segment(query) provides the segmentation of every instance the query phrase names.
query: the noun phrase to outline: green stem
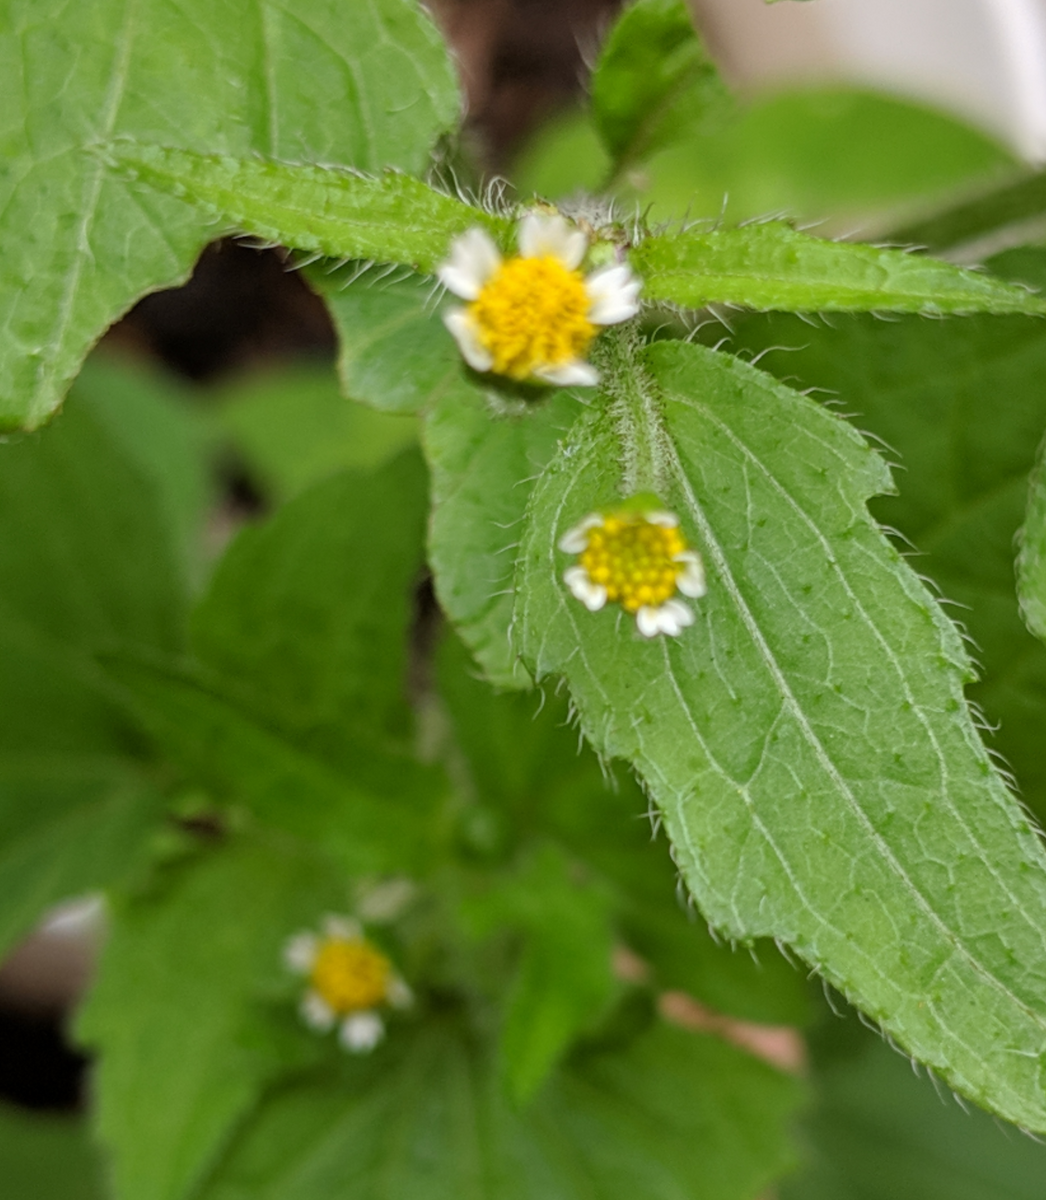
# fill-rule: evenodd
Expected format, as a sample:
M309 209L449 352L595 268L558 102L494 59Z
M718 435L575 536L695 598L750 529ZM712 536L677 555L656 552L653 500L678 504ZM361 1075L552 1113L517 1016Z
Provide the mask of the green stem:
M608 330L600 337L592 357L602 375L602 390L609 400L608 411L615 425L621 452L621 493L626 498L642 493L652 493L660 497L665 496L669 475L670 447L667 442L658 390L654 381L641 361L640 352L644 344L635 320Z

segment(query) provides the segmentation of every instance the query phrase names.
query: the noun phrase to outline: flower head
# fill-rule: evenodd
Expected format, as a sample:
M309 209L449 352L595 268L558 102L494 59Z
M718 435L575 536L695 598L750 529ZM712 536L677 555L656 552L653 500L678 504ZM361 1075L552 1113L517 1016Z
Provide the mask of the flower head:
M343 917L329 916L324 920L322 934L306 931L295 934L285 945L284 957L287 968L308 978L309 986L300 1004L302 1019L313 1028L323 1033L339 1025L339 1039L344 1048L355 1053L365 1053L374 1048L384 1035L384 1023L378 1009L388 1006L403 1008L410 1004L412 998L409 988L395 973L388 958L365 937L359 922Z
M635 616L638 631L648 639L662 633L675 636L694 621L693 609L676 597L676 593L695 599L705 594L705 577L700 555L688 547L675 515L658 507L655 497L638 496L616 510L590 514L564 534L559 543L560 550L578 556L578 563L565 571L563 578L573 595L591 611L598 611L609 601L619 603L625 611Z
M637 313L640 282L626 264L613 264L584 276L579 269L588 247L587 235L557 214L547 215L532 212L522 219L518 232L519 255L503 259L487 233L475 227L453 241L448 258L436 271L446 288L469 303L446 312L445 322L470 366L479 371L491 371L519 381L534 380L559 386L596 384L599 372L584 359L599 327L625 321Z

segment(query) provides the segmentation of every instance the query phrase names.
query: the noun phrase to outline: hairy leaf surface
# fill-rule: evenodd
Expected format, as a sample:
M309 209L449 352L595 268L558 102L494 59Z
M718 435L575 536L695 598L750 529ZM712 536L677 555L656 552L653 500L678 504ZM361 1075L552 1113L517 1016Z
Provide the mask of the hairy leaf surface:
M143 293L184 279L200 249L216 233L211 216L159 191L146 192L113 174L96 148L126 136L194 151L325 163L374 172L390 167L420 172L436 137L454 122L460 105L447 54L434 27L413 0L380 0L338 7L321 0L267 0L249 8L203 0L104 0L72 8L62 0L5 0L0 9L0 54L10 98L0 119L0 144L6 169L0 177L0 313L7 333L0 359L0 428L36 427L56 408L87 350L104 329Z
M1039 321L1025 318L985 317L929 324L916 318L890 324L864 317L838 323L837 327L816 329L789 316L747 317L738 328L739 349L751 354L779 346L761 360L761 366L802 386L827 389L900 459L899 495L875 499L872 512L915 548L914 566L933 580L972 639L981 678L967 693L982 708L993 731L989 742L1016 774L1021 795L1043 821L1046 816L1046 763L1041 752L1042 730L1046 724L1046 649L1028 632L1016 604L1013 541L1025 517L1029 476L1046 421L1046 401L1041 384L1046 367L1046 330ZM1039 285L1046 279L1046 253L1026 249L992 261L992 268Z
M327 1200L336 1194L371 1200L393 1196L424 1200L470 1197L476 1200L634 1200L747 1200L791 1162L783 1127L800 1095L796 1083L724 1044L660 1025L624 1049L583 1054L556 1075L528 1108L518 1113L506 1102L484 1050L446 1022L429 1021L410 1036L405 1029L374 1056L274 1093L236 1143L199 1200Z
M229 228L336 259L363 259L399 264L429 274L446 254L452 237L476 226L485 227L497 240L507 243L511 232L510 223L436 190L410 175L389 171L377 176L327 167L294 164L268 159L205 155L173 147L121 141L106 148L116 168L125 168L133 179L191 203Z
M697 308L715 302L763 310L920 312L929 314L998 313L1046 313L1046 302L1024 288L916 254L821 239L796 231L783 222L770 222L733 229L652 235L630 251L631 263L644 282L644 297Z
M633 760L662 809L683 875L709 920L734 937L773 936L785 941L954 1086L1027 1128L1046 1129L1046 934L1046 858L1036 834L994 770L966 711L961 687L971 674L958 634L866 513L865 500L891 486L885 465L849 426L749 366L697 347L659 343L645 352L636 379L648 413L667 430L661 445L665 498L705 557L711 580L695 626L678 639L641 640L614 610L589 615L560 582L567 559L554 548L564 530L612 495L621 478L615 429L609 418L585 418L535 489L520 576L519 644L536 673L567 676L586 732L601 752Z

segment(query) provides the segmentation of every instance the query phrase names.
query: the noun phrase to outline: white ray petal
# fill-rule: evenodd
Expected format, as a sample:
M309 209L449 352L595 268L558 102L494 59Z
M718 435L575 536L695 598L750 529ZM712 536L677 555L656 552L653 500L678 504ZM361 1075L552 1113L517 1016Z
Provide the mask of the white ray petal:
M585 605L588 610L594 612L599 610L605 605L607 598L607 592L605 587L592 581L583 567L575 566L564 572L563 578L572 594Z
M600 376L596 368L584 360L577 359L560 364L540 367L535 370L534 375L544 382L560 387L573 386L592 386L598 383Z
M474 322L465 308L454 308L445 312L443 316L444 324L455 340L468 365L481 372L489 371L493 364L493 357L480 341Z
M579 229L568 222L558 214L545 214L530 212L520 222L518 241L521 256L526 258L544 256L551 256L560 260L567 269L575 271L584 258L588 244L587 236Z
M319 1032L326 1032L332 1028L336 1019L335 1013L321 996L310 990L303 998L299 1006L299 1011L302 1018L309 1027Z
M644 637L651 638L660 633L675 637L686 627L694 623L694 615L688 606L677 600L671 598L659 607L644 606L639 609L636 615L637 628Z
M693 624L695 620L693 612L687 605L674 598L665 602L660 608L662 629L665 633L675 636L685 628Z
M641 282L626 264L616 264L599 269L587 277L585 283L590 302L588 318L593 324L608 325L619 323L633 317L639 310L638 294L641 288Z
M588 531L592 528L603 524L603 517L596 512L588 515L564 533L558 543L558 548L567 553L578 554L585 550L588 544Z
M356 919L337 914L327 914L323 921L323 932L329 938L350 941L355 941L363 938L363 930L360 922Z
M307 931L295 934L286 942L283 951L283 960L286 967L293 972L300 974L306 974L311 970L317 954L319 940L316 934Z
M706 592L706 582L704 569L700 555L693 551L685 551L675 556L674 561L684 564L684 569L677 578L677 588L684 595L694 599L702 597Z
M408 1008L413 1004L414 998L412 990L400 977L394 976L389 983L387 994L388 1002L393 1008L400 1009Z
M344 1048L352 1053L367 1053L374 1049L384 1036L385 1032L384 1024L379 1014L369 1011L365 1011L354 1014L343 1021L339 1031L339 1041Z
M679 518L673 513L661 510L651 510L643 514L645 520L650 524L667 528L676 528L679 524Z
M448 290L466 300L475 300L486 283L501 265L501 256L491 238L482 229L474 228L455 238L451 245L449 258L437 267L437 276Z

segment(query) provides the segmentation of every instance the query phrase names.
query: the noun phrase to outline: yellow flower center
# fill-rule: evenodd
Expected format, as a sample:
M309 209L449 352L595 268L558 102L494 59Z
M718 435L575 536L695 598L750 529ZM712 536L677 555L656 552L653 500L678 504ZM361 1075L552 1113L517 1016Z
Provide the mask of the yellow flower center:
M311 983L313 988L333 1012L339 1015L372 1008L386 1000L391 979L391 964L385 956L366 940L329 937L324 940L317 954L311 970Z
M554 255L530 258L517 257L506 260L484 287L469 309L477 325L479 340L492 356L494 371L518 380L528 379L540 367L558 365L584 357L597 329L588 319L590 302L582 273L570 270Z
M641 516L612 515L588 532L588 544L578 561L593 582L606 587L608 601L618 601L627 612L634 614L643 606L659 607L675 593L678 578L686 565L673 560L688 547L678 527L667 527L651 523Z

